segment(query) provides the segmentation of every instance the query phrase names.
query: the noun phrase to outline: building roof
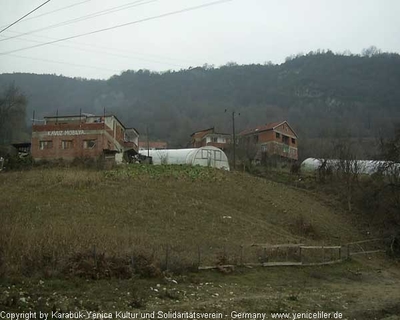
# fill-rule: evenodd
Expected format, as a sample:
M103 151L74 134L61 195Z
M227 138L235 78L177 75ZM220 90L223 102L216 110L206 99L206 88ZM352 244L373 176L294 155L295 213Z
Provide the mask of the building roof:
M149 146L149 148L166 148L167 146L167 142L159 141L149 141L147 144L147 141L139 141L139 147L142 147L147 148L148 144Z
M253 128L247 129L239 133L239 135L244 135L251 134L256 132L272 130L275 127L284 122L272 122L274 123L270 123L263 125L258 126Z
M22 143L13 143L12 146L16 148L26 148L31 146L31 142L24 142Z
M210 128L195 132L191 134L191 137L195 135L197 135L198 138L203 138L207 135L209 134L220 135L231 135L228 133L223 133L215 132L215 128L213 127L211 128Z
M138 135L140 135L139 131L135 128L131 127L133 128L127 128L123 127L125 128L125 132L130 130L134 130Z
M229 133L224 133L212 132L210 133L204 133L206 134L202 137L205 137L209 135L220 135L231 136L231 134Z
M212 130L213 131L214 131L214 127L213 127L206 129L197 131L192 133L190 136L192 136L196 134L204 133L205 134L207 132Z
M276 122L268 123L264 125L262 125L249 129L247 129L239 133L239 135L246 135L264 131L273 130L277 127L285 123L286 123L296 136L297 138L297 134L295 132L288 123L287 121L279 121L281 122Z
M46 119L50 119L69 118L93 118L110 117L114 117L125 130L134 130L138 135L140 134L138 130L132 127L133 128L127 128L116 116L112 114L100 115L94 115L82 114L80 115L70 115L62 116L64 115L50 116L45 116L42 118Z

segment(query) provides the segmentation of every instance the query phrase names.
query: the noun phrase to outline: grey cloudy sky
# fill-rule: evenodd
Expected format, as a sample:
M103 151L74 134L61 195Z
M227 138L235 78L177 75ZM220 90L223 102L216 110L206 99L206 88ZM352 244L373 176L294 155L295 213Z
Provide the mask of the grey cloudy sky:
M154 71L175 70L202 65L206 63L218 66L233 61L240 64L263 63L267 61L281 64L288 55L320 49L330 49L335 52L349 50L354 53L360 53L362 49L374 45L384 51L400 52L400 0L234 0L194 10L145 21L118 28L53 44L19 51L15 50L122 24L140 20L213 2L214 0L52 0L28 17L0 34L0 73L22 72L60 74L67 76L104 79L128 69L149 69ZM13 22L46 0L0 0L0 29ZM74 19L80 20L54 28L54 26ZM37 31L23 36L19 33ZM6 39L17 35L21 36L11 39Z

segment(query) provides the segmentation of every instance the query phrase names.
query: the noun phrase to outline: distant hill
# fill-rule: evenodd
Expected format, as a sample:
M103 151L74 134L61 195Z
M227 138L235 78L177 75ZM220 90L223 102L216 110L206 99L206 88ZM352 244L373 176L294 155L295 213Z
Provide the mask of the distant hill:
M80 108L84 112L102 114L105 107L107 113L115 113L126 125L135 127L144 133L148 125L150 137L168 141L171 146L184 146L193 131L214 125L220 131L231 131L231 118L224 110L241 112L237 122L238 130L256 125L283 119L288 120L303 140L343 134L359 138L369 138L392 131L392 124L400 119L400 55L387 53L359 55L343 55L323 51L289 58L282 65L238 65L233 63L217 68L207 65L186 70L153 73L146 70L128 71L105 80L90 80L52 75L20 74L0 74L0 85L3 86L13 81L28 95L28 119L34 109L37 117L55 114L58 108L60 114L79 114Z

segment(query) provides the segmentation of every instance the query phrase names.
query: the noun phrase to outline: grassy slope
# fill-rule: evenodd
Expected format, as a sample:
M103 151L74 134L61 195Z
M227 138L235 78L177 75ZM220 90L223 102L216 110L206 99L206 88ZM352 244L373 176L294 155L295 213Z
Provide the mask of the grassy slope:
M0 210L2 223L0 227L0 242L6 262L9 266L18 265L21 255L35 260L39 257L65 257L88 250L95 245L99 251L118 256L136 251L151 252L158 256L162 256L165 244L171 245L180 259L197 260L197 245L207 254L214 255L223 250L237 250L239 245L250 245L254 243L315 243L338 244L361 237L348 222L346 215L322 204L306 193L280 184L239 173L229 173L205 168L165 167L132 167L113 171L102 172L64 169L6 173L0 176Z
M229 173L205 169L133 167L127 170L101 172L65 169L7 173L0 175L0 241L3 261L8 268L23 269L21 256L31 257L29 267L34 267L34 259L56 251L61 256L85 250L95 243L97 247L117 255L134 249L152 250L168 242L185 249L201 243L203 248L218 247L228 242L235 244L300 242L313 243L341 243L361 237L349 224L346 214L334 208L332 200L327 206L315 199L311 193L239 173ZM135 277L129 280L109 279L94 281L39 274L30 277L10 276L0 277L0 309L14 311L43 311L60 310L66 312L75 310L122 311L219 311L228 314L233 310L247 312L269 312L340 311L349 319L381 319L399 313L399 270L380 259L364 259L331 266L308 268L237 269L233 274L223 275L215 271L173 276L177 283L167 274L164 278L140 279ZM311 223L313 232L307 235L295 222L301 215L303 222ZM232 219L223 219L223 215L230 215ZM187 257L188 251L181 251Z

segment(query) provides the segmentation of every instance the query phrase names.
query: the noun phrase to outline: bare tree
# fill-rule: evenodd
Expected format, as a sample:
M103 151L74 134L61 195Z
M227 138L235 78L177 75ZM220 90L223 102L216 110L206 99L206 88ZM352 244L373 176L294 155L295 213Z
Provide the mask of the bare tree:
M345 185L347 201L348 211L351 212L354 192L356 185L358 184L360 172L361 172L360 163L357 159L356 152L354 147L352 143L348 140L341 140L334 145L334 151L336 155L338 160L335 165L336 172L341 181L343 181Z
M12 137L16 130L21 130L25 120L25 114L27 101L25 96L13 83L5 89L3 93L0 97L0 143L4 145L5 144L11 142Z
M375 46L371 46L367 48L364 48L362 51L362 56L366 57L370 57L381 54L383 52Z
M384 217L385 227L385 233L391 236L391 240L388 244L388 248L390 253L398 257L400 256L400 181L400 123L396 126L394 137L386 139L380 138L380 159L385 161L379 161L379 172L382 178L377 181L381 182L377 185L373 198L376 199L378 212Z
M386 174L391 184L400 188L400 124L398 124L393 138L384 140L386 139L380 138L380 156L382 160L386 161L380 164L380 170Z
M249 138L248 139L244 138L243 138L239 140L238 145L236 151L236 155L238 162L242 165L244 169L253 165L256 161L260 153L260 149L259 148L255 142Z
M359 177L361 172L360 163L357 159L359 152L349 136L344 135L344 136L333 139L329 142L325 142L324 146L320 146L319 151L320 156L318 159L320 163L318 170L318 177L319 181L324 183L329 176L331 181L335 177L338 182L343 186L339 189L344 191L343 194L347 202L347 208L350 213L353 208L353 200L355 191L359 181Z

